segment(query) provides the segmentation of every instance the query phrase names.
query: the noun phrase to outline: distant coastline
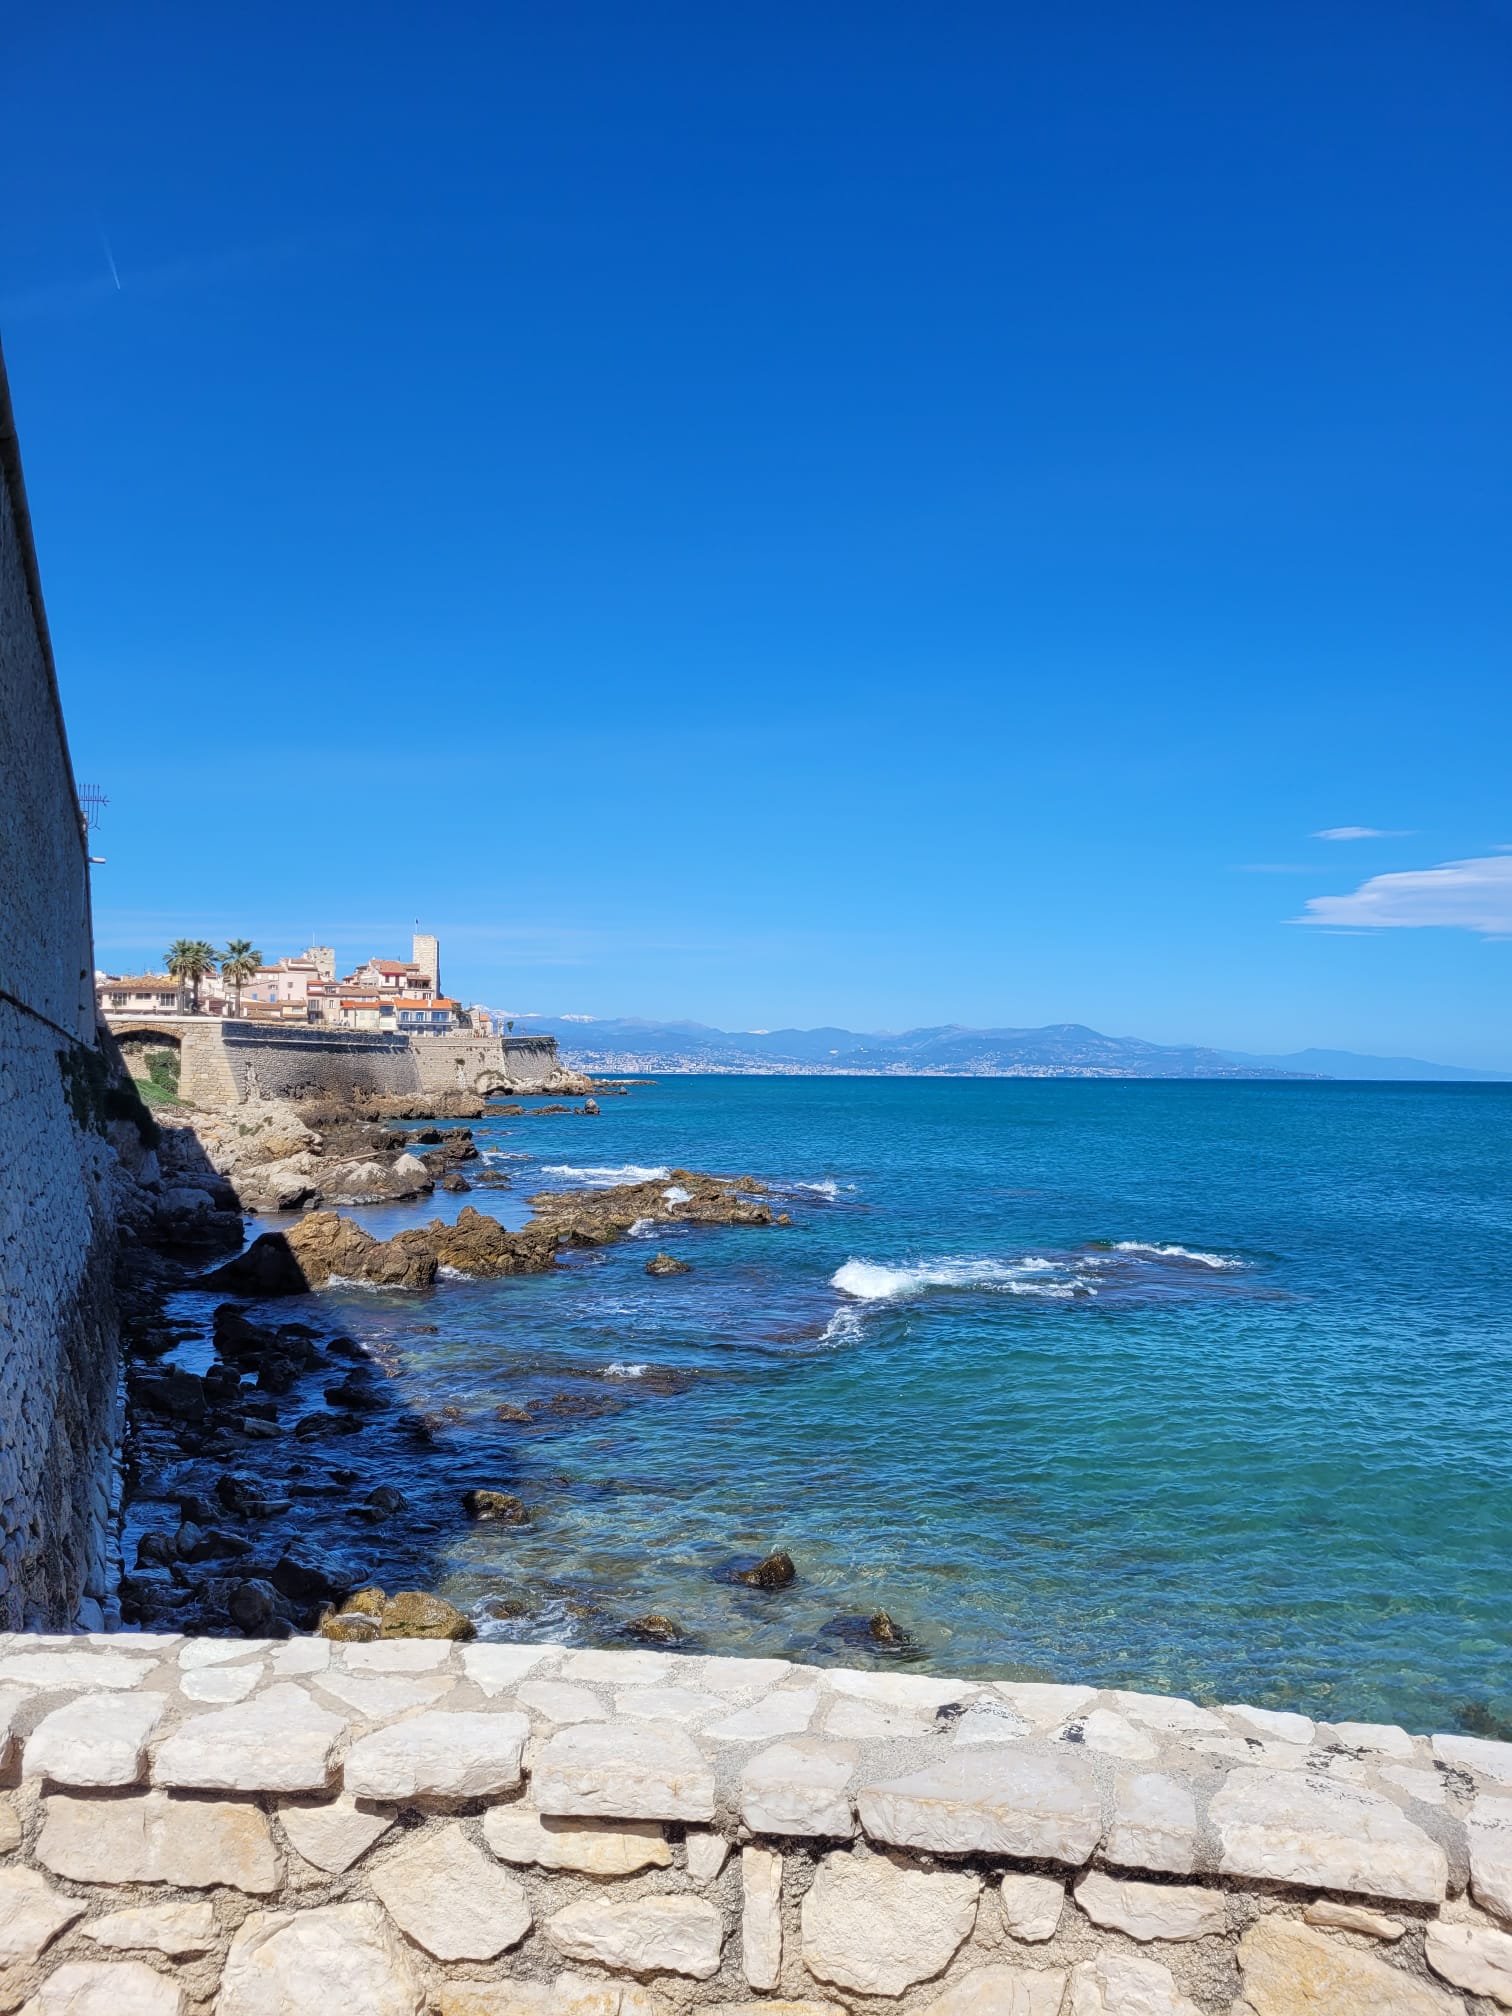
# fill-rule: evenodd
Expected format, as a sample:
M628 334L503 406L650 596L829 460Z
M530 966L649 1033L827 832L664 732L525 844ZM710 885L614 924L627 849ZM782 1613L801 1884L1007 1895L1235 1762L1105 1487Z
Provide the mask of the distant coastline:
M1084 1025L1063 1024L1034 1029L978 1029L950 1024L901 1032L862 1033L840 1028L727 1031L696 1023L578 1016L522 1015L509 1018L515 1029L555 1036L567 1067L597 1075L614 1074L803 1076L1325 1082L1512 1083L1512 1075L1416 1060L1310 1048L1287 1056L1249 1055L1201 1045L1162 1045L1135 1038L1107 1036Z

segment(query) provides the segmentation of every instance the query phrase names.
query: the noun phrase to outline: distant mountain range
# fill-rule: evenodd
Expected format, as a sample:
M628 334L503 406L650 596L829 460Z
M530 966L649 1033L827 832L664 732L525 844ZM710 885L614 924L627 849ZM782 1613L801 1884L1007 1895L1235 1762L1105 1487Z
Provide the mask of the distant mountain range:
M1377 1059L1341 1052L1310 1050L1287 1057L1250 1056L1201 1046L1159 1045L1135 1038L1109 1037L1082 1025L1066 1024L1034 1029L975 1029L952 1024L893 1033L862 1033L840 1028L727 1031L692 1022L535 1016L515 1018L515 1028L555 1034L567 1064L599 1074L650 1072L1200 1079L1315 1078L1461 1080L1493 1079L1498 1076L1407 1059Z

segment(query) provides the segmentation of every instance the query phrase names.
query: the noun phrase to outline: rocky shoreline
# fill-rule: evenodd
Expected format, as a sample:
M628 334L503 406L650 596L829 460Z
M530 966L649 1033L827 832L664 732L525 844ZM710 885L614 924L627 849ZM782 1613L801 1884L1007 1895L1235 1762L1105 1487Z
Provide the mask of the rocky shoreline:
M273 1105L193 1115L166 1129L125 1204L121 1272L126 1421L122 1458L124 1515L131 1538L118 1596L122 1622L140 1628L279 1638L319 1630L343 1639L471 1636L473 1624L431 1590L442 1540L468 1520L530 1517L508 1486L509 1463L470 1454L457 1409L421 1415L403 1399L397 1367L327 1322L254 1318L247 1306L350 1283L406 1290L430 1290L438 1280L548 1273L570 1250L603 1246L652 1225L773 1227L790 1223L756 1179L677 1169L669 1177L592 1191L542 1191L530 1196L531 1218L517 1231L466 1204L452 1224L436 1218L380 1241L327 1203L387 1203L511 1180L483 1163L469 1126L398 1131L378 1120ZM571 1419L629 1404L623 1396L578 1391L583 1382L547 1401L547 1418ZM204 1262L242 1244L245 1213L285 1212L296 1195L303 1213L207 1270ZM169 1299L186 1288L225 1296L205 1321L170 1317ZM645 1617L611 1627L640 1642L675 1642L670 1620ZM456 1474L456 1516L433 1516L441 1475ZM495 1420L516 1432L537 1423L527 1408L500 1406ZM637 1401L665 1397L678 1381L638 1382ZM418 1515L404 1487L419 1479L432 1516ZM658 1254L648 1274L684 1271L688 1263ZM182 1348L209 1363L200 1371L172 1361Z

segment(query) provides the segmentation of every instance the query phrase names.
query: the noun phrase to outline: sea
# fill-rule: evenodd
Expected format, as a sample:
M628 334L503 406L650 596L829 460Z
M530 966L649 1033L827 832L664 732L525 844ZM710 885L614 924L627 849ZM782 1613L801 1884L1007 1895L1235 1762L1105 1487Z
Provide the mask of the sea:
M1129 1687L1348 1718L1512 1736L1512 1085L687 1076L637 1086L590 1116L496 1117L473 1123L482 1161L511 1185L354 1213L377 1236L468 1206L523 1224L531 1192L666 1178L682 1167L757 1178L792 1224L767 1228L643 1227L621 1244L569 1253L549 1276L446 1280L422 1294L334 1288L308 1299L304 1319L345 1329L385 1367L394 1399L430 1424L427 1460L385 1476L411 1499L406 1544L422 1536L430 1584L473 1613L483 1637L619 1645L647 1615L672 1620L684 1649ZM459 1494L482 1485L520 1496L528 1526L469 1522ZM797 1581L772 1592L735 1583L731 1572L780 1547L795 1561ZM659 1249L690 1263L686 1274L648 1278L645 1263ZM365 1541L376 1580L386 1575L381 1531ZM879 1645L869 1623L884 1611L899 1642Z

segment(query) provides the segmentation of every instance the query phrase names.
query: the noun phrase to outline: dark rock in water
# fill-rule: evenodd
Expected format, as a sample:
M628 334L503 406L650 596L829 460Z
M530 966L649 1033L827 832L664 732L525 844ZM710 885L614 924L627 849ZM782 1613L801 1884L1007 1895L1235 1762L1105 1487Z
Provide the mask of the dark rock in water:
M600 1113L600 1108L597 1101L591 1097L584 1100L582 1110L585 1115L597 1117Z
M380 1485L370 1492L358 1510L358 1515L370 1523L378 1523L407 1509L408 1502L401 1491L392 1486Z
M665 1252L658 1252L647 1262L644 1270L648 1276L661 1277L690 1273L692 1269L690 1263L678 1259L674 1256Z
M209 1368L203 1378L203 1389L206 1400L211 1406L224 1408L234 1403L240 1394L240 1374L233 1365L217 1364Z
M528 1425L536 1418L525 1409L509 1403L503 1403L495 1408L494 1415L499 1421Z
M750 1568L733 1572L731 1579L748 1587L771 1590L789 1587L797 1578L796 1567L790 1555L778 1549Z
M775 1222L777 1226L788 1227L792 1225L792 1219L789 1213L783 1212L777 1215Z
M214 1528L204 1529L186 1520L175 1536L175 1550L179 1559L193 1563L243 1555L252 1552L251 1542L242 1537Z
M217 1515L217 1508L206 1499L196 1494L184 1494L177 1498L181 1520L203 1526L211 1523Z
M302 1548L299 1553L286 1552L275 1565L270 1578L275 1590L297 1602L307 1602L322 1598L344 1598L349 1591L361 1585L364 1579L362 1571L337 1558Z
M480 1607L487 1616L498 1619L517 1619L530 1615L530 1606L525 1600L517 1598L491 1597L484 1600Z
M868 1631L871 1638L881 1645L900 1646L910 1643L909 1634L894 1622L886 1610L879 1610L871 1616L868 1622Z
M270 1582L259 1579L252 1579L237 1584L232 1590L226 1604L227 1614L248 1636L263 1635L275 1611L275 1590Z
M151 1566L168 1566L178 1558L174 1535L160 1529L150 1529L141 1535L137 1546L136 1563L138 1569Z
M248 1440L273 1440L278 1438L282 1432L273 1420L252 1415L250 1411L243 1418L240 1425L240 1433Z
M203 1379L178 1367L169 1367L160 1376L140 1381L136 1389L139 1402L153 1412L188 1422L203 1421L206 1411L206 1397Z
M471 1489L462 1495L462 1505L473 1520L515 1525L529 1524L529 1513L518 1497L491 1489Z
M676 1623L668 1617L659 1613L650 1613L641 1617L627 1621L623 1628L625 1636L646 1642L658 1644L673 1644L681 1642L682 1634Z
M276 1333L271 1329L253 1323L236 1303L223 1303L215 1310L212 1321L213 1338L216 1350L222 1356L234 1361L257 1356L277 1343Z
M416 1131L410 1137L414 1143L427 1146L440 1144L444 1138L442 1132L433 1125Z
M511 1187L511 1178L505 1173L493 1168L486 1167L474 1173L471 1182L473 1187L483 1187L498 1188Z
M451 1171L441 1179L440 1186L444 1191L455 1193L467 1193L472 1187L467 1180L459 1172Z
M381 1410L385 1403L382 1391L354 1374L339 1384L324 1389L324 1397L329 1405L351 1410L372 1412Z
M353 1361L366 1362L368 1355L356 1341L349 1337L341 1336L329 1341L326 1348L329 1355ZM416 1326L429 1328L433 1326Z

